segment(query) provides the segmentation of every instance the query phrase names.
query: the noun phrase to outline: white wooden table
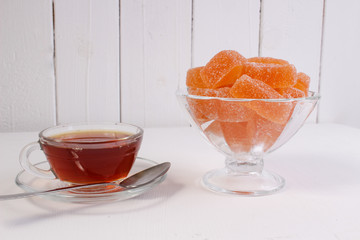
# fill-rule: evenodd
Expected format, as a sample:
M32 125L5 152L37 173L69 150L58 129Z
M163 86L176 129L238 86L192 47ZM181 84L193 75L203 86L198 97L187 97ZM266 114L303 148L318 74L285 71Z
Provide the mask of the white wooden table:
M139 155L159 162L170 161L172 166L165 181L151 191L133 199L117 202L97 204L79 204L58 202L38 197L0 202L0 239L157 239L233 239L300 240L307 239L347 240L360 239L360 129L352 128L340 125L326 124L316 125L308 124L283 147L269 155L265 161L265 167L282 175L287 181L285 189L276 194L263 197L242 197L219 195L206 190L200 185L200 178L206 171L223 165L223 157L205 142L194 128L145 128L144 141ZM18 162L19 150L27 143L37 139L37 133L0 133L0 194L16 193L23 191L15 185L14 178L21 169Z

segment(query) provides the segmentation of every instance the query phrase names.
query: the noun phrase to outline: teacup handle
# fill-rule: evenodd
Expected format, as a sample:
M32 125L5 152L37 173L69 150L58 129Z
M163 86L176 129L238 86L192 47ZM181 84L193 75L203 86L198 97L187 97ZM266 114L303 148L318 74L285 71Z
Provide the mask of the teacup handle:
M32 174L39 177L49 179L55 179L55 177L51 170L49 168L48 170L39 168L35 166L30 162L29 157L32 152L38 150L42 150L39 142L33 142L27 145L21 150L19 158L20 163L23 168L23 169Z

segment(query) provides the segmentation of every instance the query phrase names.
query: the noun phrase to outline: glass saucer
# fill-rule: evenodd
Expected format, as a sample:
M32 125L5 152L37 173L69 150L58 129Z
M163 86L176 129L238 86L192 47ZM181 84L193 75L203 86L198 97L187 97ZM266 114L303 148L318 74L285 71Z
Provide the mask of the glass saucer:
M74 190L51 193L39 196L48 198L54 200L79 203L94 203L123 200L135 197L148 191L163 181L166 177L166 174L145 185L137 188L130 189L126 189L119 186L91 187ZM17 174L17 176L15 180L16 184L27 192L47 190L62 187L69 186L70 183L63 182L57 179L45 179L34 176L23 170ZM130 176L140 171L155 165L159 163L148 159L137 157L129 174ZM49 168L48 161L37 163L36 166L45 169Z

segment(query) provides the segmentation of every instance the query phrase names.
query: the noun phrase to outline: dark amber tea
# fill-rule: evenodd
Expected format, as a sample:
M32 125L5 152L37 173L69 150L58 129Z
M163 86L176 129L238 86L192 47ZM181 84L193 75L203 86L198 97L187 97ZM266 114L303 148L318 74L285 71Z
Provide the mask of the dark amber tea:
M142 134L136 137L131 133L124 132L113 130L77 130L58 134L47 137L48 141L41 140L41 146L46 155L55 176L61 180L73 183L86 183L109 182L124 178L127 176L134 162L142 140Z

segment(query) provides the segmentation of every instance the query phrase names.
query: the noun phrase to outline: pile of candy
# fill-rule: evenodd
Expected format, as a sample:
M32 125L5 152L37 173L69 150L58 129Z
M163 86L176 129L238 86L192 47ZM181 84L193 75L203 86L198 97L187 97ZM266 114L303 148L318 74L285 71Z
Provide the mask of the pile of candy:
M285 99L302 98L308 96L308 92L310 80L309 76L296 70L295 66L284 60L266 57L256 57L247 59L237 52L229 49L218 53L204 66L190 69L187 73L186 83L189 95L212 97L216 98L203 98L189 97L188 102L193 118L199 126L208 123L204 131L207 136L214 136L223 137L231 150L235 152L248 152L255 146L260 146L265 151L272 146L289 120L296 103L291 101L267 101L262 99ZM234 99L248 99L239 101Z

